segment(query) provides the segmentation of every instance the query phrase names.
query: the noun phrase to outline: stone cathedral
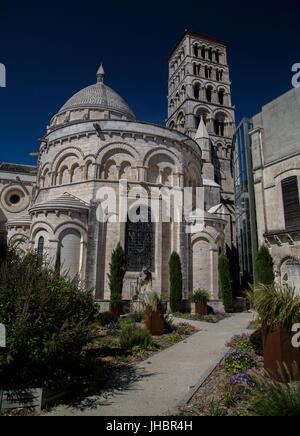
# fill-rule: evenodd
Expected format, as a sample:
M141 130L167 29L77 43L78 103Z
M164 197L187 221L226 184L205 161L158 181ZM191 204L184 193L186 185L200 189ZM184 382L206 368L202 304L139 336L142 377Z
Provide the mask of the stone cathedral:
M127 265L123 291L124 301L132 298L139 275L145 266L151 273L151 286L166 302L169 297L169 278L168 261L173 250L178 251L182 262L184 298L188 298L189 293L200 288L209 291L214 307L220 307L220 297L217 266L219 253L232 248L234 239L233 182L230 165L232 139L235 127L235 110L232 104L226 42L186 30L169 55L168 116L165 127L138 120L128 105L119 94L106 85L105 74L102 64L97 73L97 82L74 94L51 119L44 136L40 141L36 167L4 163L0 167L0 233L12 244L20 244L26 249L34 249L53 262L60 245L62 268L70 277L78 276L94 294L96 301L109 301L108 275L112 250L121 242L125 252ZM192 188L193 208L190 215L180 220L162 221L162 187L181 193L186 188ZM103 199L99 194L104 188L116 194L116 211L105 221L99 220L99 209L103 208ZM143 211L149 218L147 222L120 219L124 197L127 202L126 214L134 207L137 215ZM203 209L198 209L195 199L197 187L203 188ZM152 219L151 200L156 200L158 220Z

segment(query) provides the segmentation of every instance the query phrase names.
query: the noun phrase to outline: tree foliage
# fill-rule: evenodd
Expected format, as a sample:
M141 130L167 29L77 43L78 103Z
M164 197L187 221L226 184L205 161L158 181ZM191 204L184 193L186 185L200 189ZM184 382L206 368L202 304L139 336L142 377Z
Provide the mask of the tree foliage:
M91 294L81 289L78 282L58 275L37 253L31 252L24 254L13 248L9 248L6 258L0 268L0 322L6 326L6 348L0 350L0 386L4 388L47 387L62 383L67 383L82 364L82 349L91 340L91 326L98 311Z
M226 312L233 312L233 299L232 282L230 272L230 268L229 261L226 255L223 253L219 256L218 269L220 286L224 307Z
M170 288L170 305L172 313L181 311L182 301L182 273L181 262L180 257L178 253L174 251L171 255L169 261L169 266Z
M258 282L266 285L270 285L274 283L275 276L274 273L274 262L269 250L267 246L263 244L260 248L256 258L256 268L257 272Z
M108 274L110 291L111 293L111 303L116 306L120 306L122 302L122 298L123 282L126 271L126 264L124 251L120 243L118 243L117 247L112 253L110 267L110 273Z

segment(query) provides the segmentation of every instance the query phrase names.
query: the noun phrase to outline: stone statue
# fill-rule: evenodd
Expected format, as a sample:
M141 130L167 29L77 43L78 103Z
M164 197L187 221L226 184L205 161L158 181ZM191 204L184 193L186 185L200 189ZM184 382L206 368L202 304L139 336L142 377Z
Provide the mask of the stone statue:
M150 271L149 271L147 267L143 267L142 270L139 275L138 280L138 299L144 299L145 295L152 292L152 275Z

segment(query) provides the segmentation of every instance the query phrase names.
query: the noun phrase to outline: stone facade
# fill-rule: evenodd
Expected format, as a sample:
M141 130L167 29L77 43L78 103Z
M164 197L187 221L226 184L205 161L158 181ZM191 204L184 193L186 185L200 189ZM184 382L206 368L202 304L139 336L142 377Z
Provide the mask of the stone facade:
M186 30L168 57L169 67L168 117L167 126L172 129L174 128L192 137L195 135L202 116L211 140L211 156L213 164L213 173L206 177L215 180L222 188L222 197L233 200L234 186L230 166L232 140L235 129L235 109L231 101L231 84L227 59L227 42Z
M300 294L300 209L299 205L300 181L300 88L295 88L262 108L262 112L253 118L253 129L250 133L252 140L252 150L257 226L259 245L267 244L275 261L275 271L278 282L294 284Z
M120 241L125 250L128 268L124 279L123 298L129 301L136 291L137 281L143 267L150 269L152 277L152 289L160 294L166 302L169 298L169 259L173 250L178 251L182 262L184 299L196 289L207 289L218 308L220 299L217 267L219 254L232 242L232 224L226 203L231 201L232 187L227 159L234 120L234 109L231 105L228 70L225 45L219 42L220 54L215 66L223 65L223 75L218 75L228 107L217 103L206 106L212 115L220 109L227 121L218 125L224 136L209 135L203 118L200 117L197 129L191 126L187 129L170 125L171 117L166 127L138 121L128 105L116 92L104 84L104 71L102 65L97 71L97 82L80 91L68 100L51 120L39 149L34 197L28 204L26 230L30 247L47 256L54 263L58 247L61 246L62 269L72 277L78 274L88 289L92 289L97 300L107 301L110 297L108 282L109 266L112 252ZM191 212L178 216L175 199L183 196L185 188L190 188ZM224 177L216 183L216 160L212 151L217 140L220 147L220 160L222 154ZM151 224L135 223L127 219L127 214L133 211L137 214L144 212L153 218ZM100 219L111 197L116 198L115 206L104 221ZM170 202L171 220L164 220L165 207L170 190L172 194ZM15 228L6 223L9 230L9 240L18 238Z
M7 237L13 242L14 240L26 246L28 241L31 220L28 214L28 209L34 200L36 177L37 171L36 167L24 165L4 163L0 165L0 240L4 242Z

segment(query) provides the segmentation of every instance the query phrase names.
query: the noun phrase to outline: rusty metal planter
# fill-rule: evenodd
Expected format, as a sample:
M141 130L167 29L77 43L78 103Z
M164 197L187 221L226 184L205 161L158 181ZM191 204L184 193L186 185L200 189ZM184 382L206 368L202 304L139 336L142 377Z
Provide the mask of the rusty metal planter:
M264 368L273 374L277 380L282 381L278 370L278 366L284 371L283 374L285 374L283 363L285 363L291 372L293 365L296 361L300 375L300 349L292 346L292 338L294 334L291 330L292 329L285 326L279 326L271 327L263 325L262 330L263 343L264 361Z
M150 334L156 336L160 336L164 334L165 330L165 326L164 317L162 313L158 310L153 310L152 307L147 307L146 310L146 327Z
M120 305L110 304L109 309L109 311L115 315L119 318L120 318L121 312L121 310L119 306Z
M196 302L195 305L195 313L201 315L208 315L208 307L206 303L200 302Z

